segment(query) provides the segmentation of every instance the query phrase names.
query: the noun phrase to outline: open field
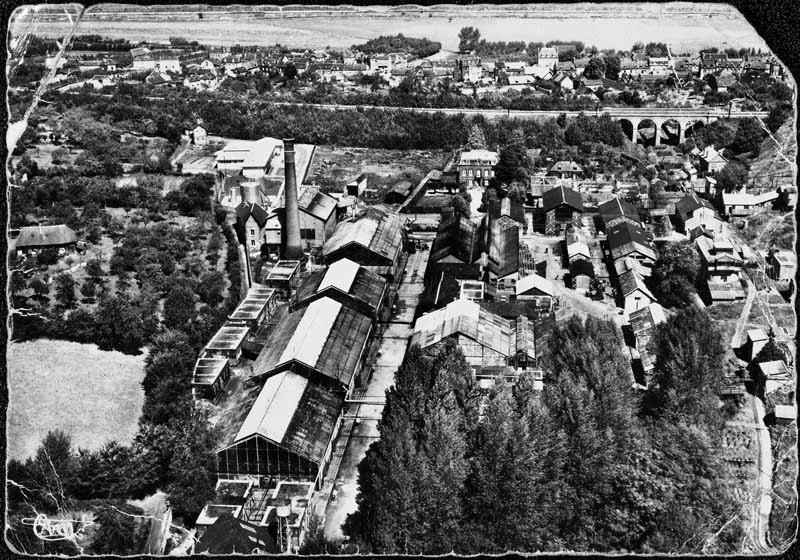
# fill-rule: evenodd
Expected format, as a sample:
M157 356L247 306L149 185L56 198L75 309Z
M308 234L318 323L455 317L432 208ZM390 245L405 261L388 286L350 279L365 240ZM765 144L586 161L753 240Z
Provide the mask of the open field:
M709 14L710 5L685 6L681 13L658 6L638 10L622 4L603 6L576 5L569 8L543 6L511 13L487 12L478 5L466 10L427 10L419 7L390 14L340 14L333 10L301 15L295 9L290 17L274 13L253 15L244 13L206 14L200 19L197 5L184 12L176 11L155 15L151 12L102 14L106 7L99 5L88 9L77 28L76 34L95 34L134 41L166 41L176 34L176 22L182 36L210 45L272 45L276 43L303 48L347 47L381 35L401 33L413 37L422 37L441 42L444 49L455 50L458 46L458 30L466 26L478 27L487 41L522 41L579 40L599 48L629 49L634 42L662 41L670 43L674 50L698 50L703 47L723 44L766 49L766 45L745 19L734 11L718 5L714 7L717 13ZM65 14L56 21L36 21L35 33L48 36L63 36L72 25ZM10 24L11 37L29 28L31 16L17 13Z
M450 157L450 153L436 150L395 150L318 146L306 182L315 182L325 189L341 191L347 182L362 173L368 174L368 188L378 190L377 196L382 199L385 189L402 180L408 180L415 186L431 169L441 169Z
M96 346L65 341L42 339L23 343L13 343L8 346L8 372L9 402L7 428L9 458L25 459L34 453L40 442L49 430L61 429L72 435L74 447L94 449L113 439L125 443L129 443L135 433L144 398L140 383L143 377L145 353L135 356L99 350Z

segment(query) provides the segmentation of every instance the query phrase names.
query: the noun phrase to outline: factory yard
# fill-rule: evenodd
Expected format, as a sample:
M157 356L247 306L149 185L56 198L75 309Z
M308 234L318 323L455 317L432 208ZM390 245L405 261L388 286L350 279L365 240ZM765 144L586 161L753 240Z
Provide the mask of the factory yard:
M143 377L146 353L132 356L113 351L101 351L96 346L59 340L40 339L35 341L8 344L8 370L9 402L7 426L8 457L22 460L34 454L43 437L51 430L61 430L72 435L74 447L93 450L112 440L125 444L129 443L135 434L144 396L140 383Z

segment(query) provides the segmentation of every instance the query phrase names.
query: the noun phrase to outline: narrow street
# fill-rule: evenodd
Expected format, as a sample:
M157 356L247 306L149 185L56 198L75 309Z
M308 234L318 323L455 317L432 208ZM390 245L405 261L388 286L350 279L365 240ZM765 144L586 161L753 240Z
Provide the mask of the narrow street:
M413 322L420 297L424 289L423 280L429 254L427 249L410 255L398 290L397 312L387 325L382 337L372 376L365 390L356 394L363 403L351 405L350 415L353 419L345 421L338 445L343 447L341 458L337 461L338 468L333 485L333 494L325 507L325 536L330 539L343 538L341 527L348 515L356 510L356 497L358 490L358 466L370 445L379 438L378 425L384 406L386 390L393 385L395 374L402 362L413 331ZM334 476L333 463L329 476Z

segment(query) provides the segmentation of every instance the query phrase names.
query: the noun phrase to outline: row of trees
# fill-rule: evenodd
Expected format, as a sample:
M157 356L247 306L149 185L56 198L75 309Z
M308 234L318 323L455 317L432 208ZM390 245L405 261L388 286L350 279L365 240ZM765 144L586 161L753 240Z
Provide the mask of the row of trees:
M681 552L686 553L733 552L741 539L738 506L726 486L727 469L720 459L719 436L723 418L717 406L723 348L719 333L705 313L687 307L661 327L656 338L657 372L653 386L642 399L630 390L630 372L615 325L594 319L572 320L552 332L544 355L546 375L544 393L535 392L532 379L524 374L513 389L500 381L488 396L480 396L460 349L451 341L423 350L412 347L398 372L379 426L382 438L371 446L359 467L358 510L345 521L344 532L364 550L379 553L439 554L446 553L497 553L507 551Z
M407 37L400 33L396 35L384 35L369 40L362 44L357 45L353 45L353 49L368 55L401 52L412 55L417 58L425 58L437 53L441 50L441 43L432 41L426 38L419 38Z

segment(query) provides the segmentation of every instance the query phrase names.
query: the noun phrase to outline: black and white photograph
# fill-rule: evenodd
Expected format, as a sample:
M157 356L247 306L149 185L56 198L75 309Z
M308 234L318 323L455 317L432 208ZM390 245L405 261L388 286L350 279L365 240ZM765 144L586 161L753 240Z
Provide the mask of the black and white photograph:
M17 4L6 11L7 386L4 548L25 556L358 555L599 554L766 556L786 552L797 538L796 280L797 84L785 52L738 8L721 2L395 5ZM794 32L773 9L764 28Z

